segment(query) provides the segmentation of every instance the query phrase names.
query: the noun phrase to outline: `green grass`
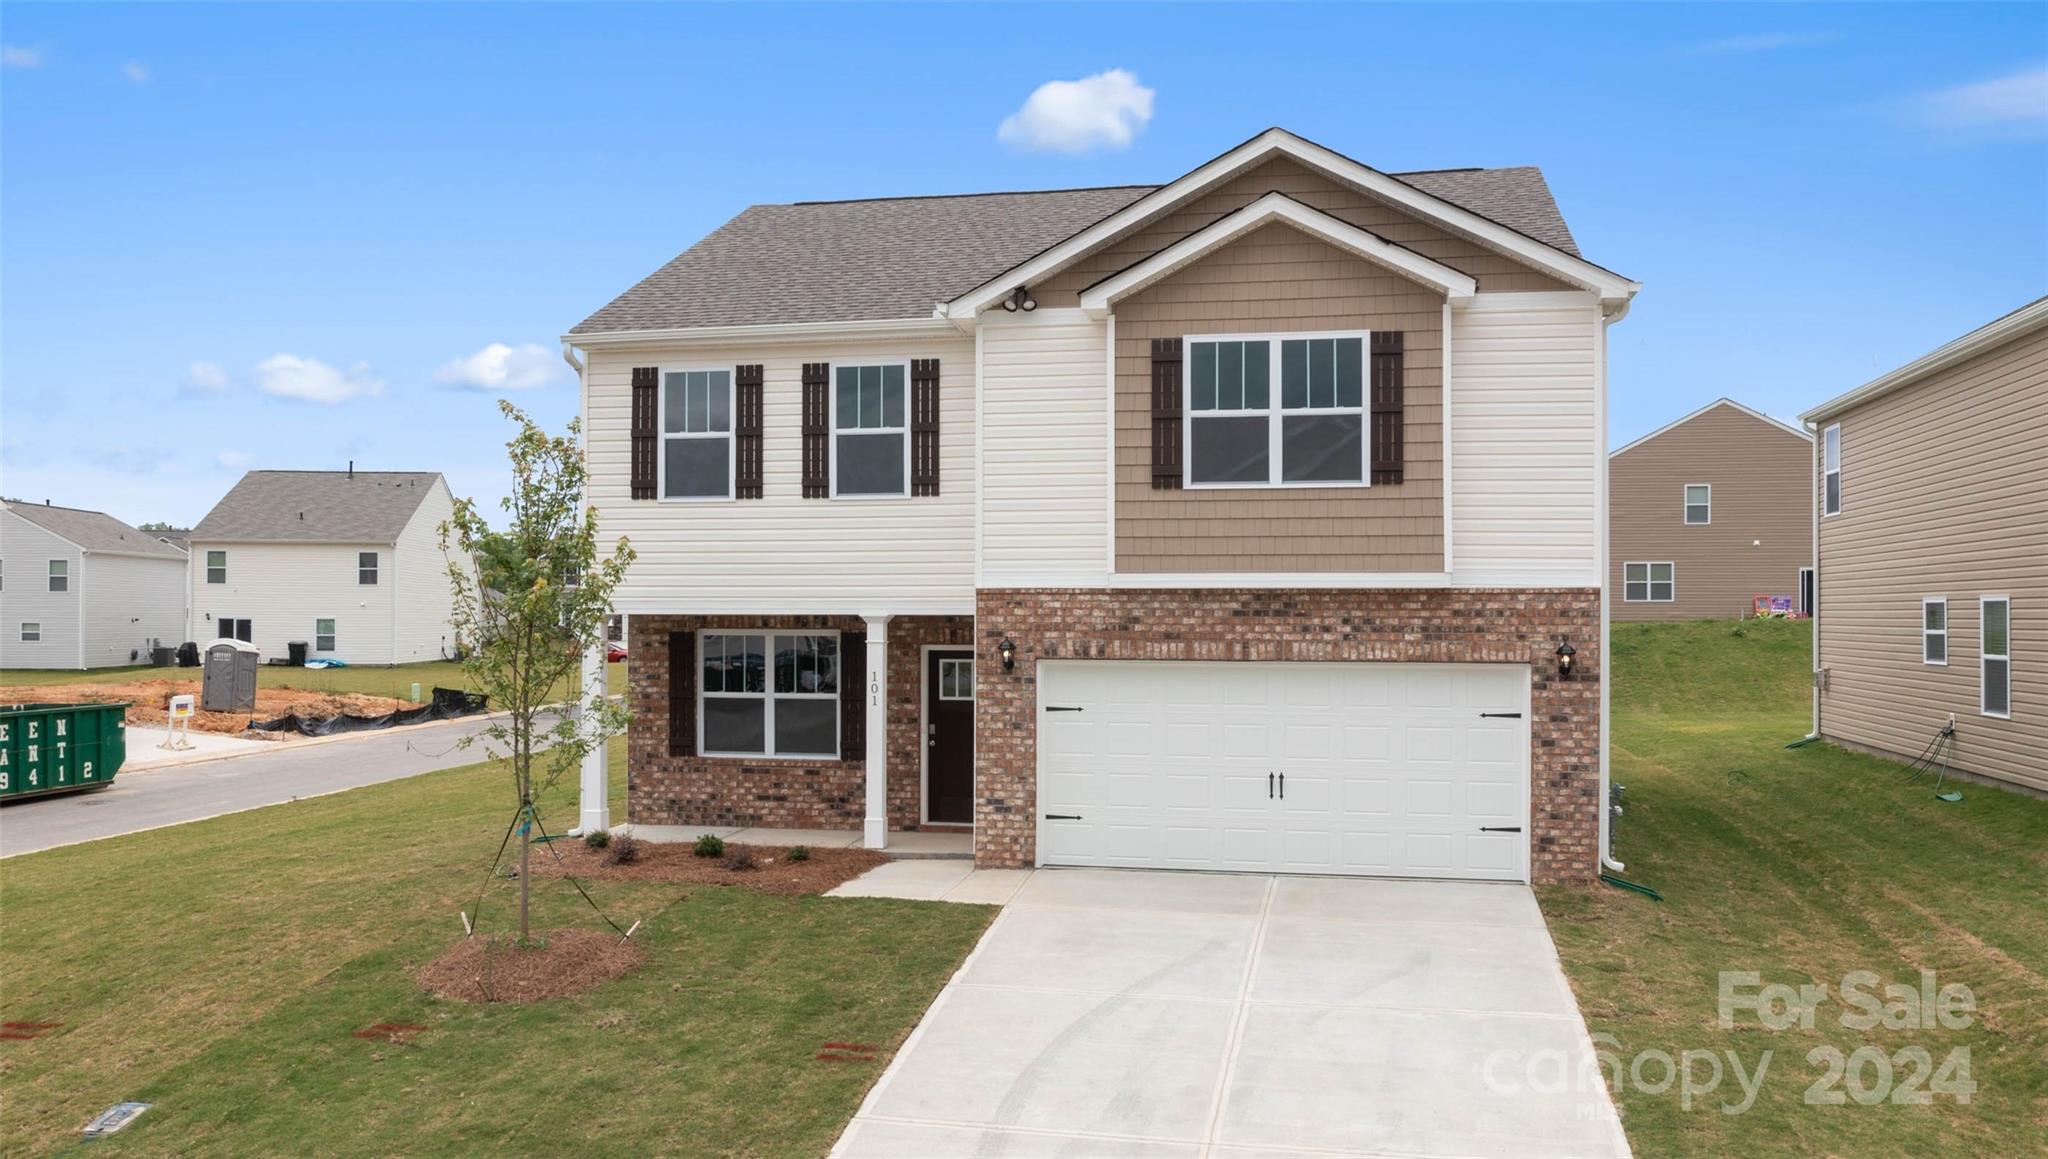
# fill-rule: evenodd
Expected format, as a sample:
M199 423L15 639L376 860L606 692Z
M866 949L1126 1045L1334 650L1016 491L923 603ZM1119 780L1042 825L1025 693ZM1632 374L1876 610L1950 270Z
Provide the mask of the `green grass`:
M1752 1072L1767 1049L1773 1056L1755 1105L1736 1115L1721 1110L1742 1101L1731 1074L1718 1092L1683 1108L1677 1087L1658 1095L1626 1081L1620 1094L1626 1130L1640 1155L1971 1153L1997 1155L2040 1154L2048 1131L2048 802L1968 783L1960 806L1936 802L1928 781L1909 782L1901 765L1824 745L1785 749L1809 730L1808 625L1802 622L1615 625L1612 778L1628 788L1615 850L1631 878L1662 890L1663 904L1613 889L1544 889L1540 898L1590 1027L1626 1062L1649 1050L1718 1052L1725 1071L1732 1050ZM1904 1048L1924 1047L1937 1065L1955 1048L1967 1048L1977 1090L1968 1106L1938 1096L1932 1105L1808 1105L1805 1092L1825 1071L1807 1052L1831 1046L1847 1054L1865 1045L1889 1057ZM1835 993L1851 970L1917 985L1921 969L1970 988L1980 1010L1968 1029L1851 1029ZM1757 971L1765 982L1826 984L1813 1029L1769 1030L1749 1011L1722 1030L1717 1014L1722 971ZM1862 1070L1866 1090L1881 1089L1874 1059ZM1650 1061L1643 1074L1654 1085L1662 1066Z
M419 684L422 696L429 696L433 687L465 688L469 687L459 662L445 660L384 667L365 666L328 669L314 669L264 665L257 670L260 688L287 688L399 698L409 697L412 684ZM0 670L0 687L69 684L113 684L158 679L197 680L199 669L142 666L75 671L30 669ZM622 662L607 665L609 689L615 693L624 691L626 665Z
M897 1046L987 924L988 908L927 903L766 896L743 888L594 882L593 896L622 925L639 918L650 960L640 971L580 996L524 1006L472 1006L427 998L409 972L456 941L508 817L508 778L497 765L479 765L232 816L0 861L6 935L0 939L0 1018L64 1023L43 1039L0 1042L0 1149L12 1154L84 1148L111 1154L463 1154L561 1143L575 1154L823 1155L882 1066L815 1060L825 1040ZM601 924L564 881L535 881L538 926ZM122 1098L156 1105L122 1134L90 1145L75 1142L86 1119ZM414 1022L430 1028L409 1046L357 1039L351 1032L378 1022ZM506 929L514 883L494 881L482 914L485 929ZM574 818L573 784L547 799L542 817L559 830ZM623 792L621 746L614 745L614 809Z

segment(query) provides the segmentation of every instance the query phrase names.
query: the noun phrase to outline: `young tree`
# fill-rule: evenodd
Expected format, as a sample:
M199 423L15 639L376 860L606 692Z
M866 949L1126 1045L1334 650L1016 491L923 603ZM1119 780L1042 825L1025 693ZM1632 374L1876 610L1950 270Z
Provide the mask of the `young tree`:
M572 420L564 437L551 437L508 400L499 409L520 428L508 447L514 487L502 503L509 524L494 531L472 500L460 499L440 531L454 597L452 623L472 690L486 693L503 717L461 742L465 746L484 738L494 755L509 758L519 810L520 858L519 941L529 941L530 853L535 798L581 764L583 756L623 729L627 712L597 688L580 707L580 718L564 714L548 722L542 708L561 698L562 687L581 689L580 672L585 649L605 646L605 626L613 594L635 554L623 537L601 557L596 510L584 503L586 471L578 441L580 422Z

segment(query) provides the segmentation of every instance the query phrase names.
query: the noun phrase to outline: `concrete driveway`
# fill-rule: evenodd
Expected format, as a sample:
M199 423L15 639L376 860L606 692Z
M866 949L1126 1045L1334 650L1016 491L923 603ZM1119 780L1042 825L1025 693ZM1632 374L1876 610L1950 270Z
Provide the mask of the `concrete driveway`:
M1625 1156L1628 1150L1604 1086L1579 1079L1592 1047L1532 894L1525 886L1101 870L1041 870L1028 878L885 1072L833 1153L846 1159L959 1156L1274 1159L1284 1156Z

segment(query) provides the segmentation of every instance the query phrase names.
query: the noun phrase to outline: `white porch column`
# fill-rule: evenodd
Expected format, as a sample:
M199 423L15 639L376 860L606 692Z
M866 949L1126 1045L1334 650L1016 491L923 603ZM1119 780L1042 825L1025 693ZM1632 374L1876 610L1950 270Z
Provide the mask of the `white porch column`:
M886 848L888 827L887 808L887 696L888 670L887 655L889 615L866 615L866 664L865 799L864 844L868 849Z
M582 834L609 829L607 758L608 745L599 743L583 756L580 768L581 807L577 832ZM582 664L580 704L587 705L593 697L605 695L607 690L606 645L601 642L585 651ZM579 715L588 717L579 707Z

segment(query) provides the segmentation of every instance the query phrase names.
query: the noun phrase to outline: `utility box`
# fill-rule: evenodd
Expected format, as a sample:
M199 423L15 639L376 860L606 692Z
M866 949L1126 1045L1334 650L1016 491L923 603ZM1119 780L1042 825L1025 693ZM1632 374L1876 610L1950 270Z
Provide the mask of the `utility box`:
M210 712L254 712L259 654L257 649L247 642L223 639L209 645L205 652L201 709Z

